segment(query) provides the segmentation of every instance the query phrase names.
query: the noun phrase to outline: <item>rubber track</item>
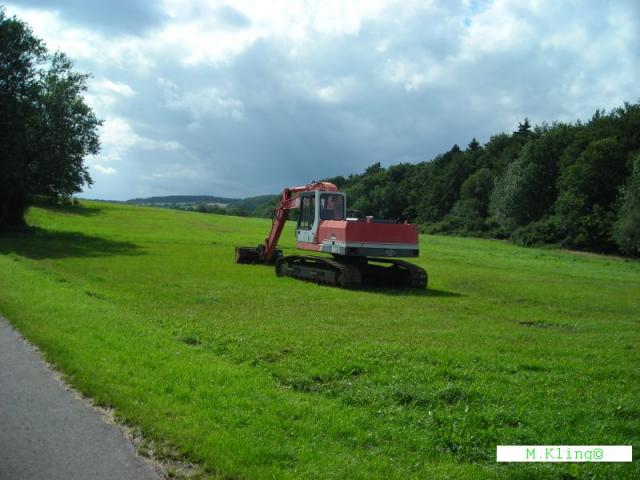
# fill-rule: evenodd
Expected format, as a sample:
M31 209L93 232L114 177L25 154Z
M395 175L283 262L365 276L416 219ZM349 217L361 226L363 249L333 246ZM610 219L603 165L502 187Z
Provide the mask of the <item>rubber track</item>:
M320 257L287 256L278 260L275 266L275 271L278 276L284 275L299 279L316 283L350 289L356 289L361 287L361 277L359 269L353 265L340 262L328 258ZM332 282L320 280L303 275L299 275L294 272L282 271L283 264L287 266L292 270L295 265L307 268L324 271L331 271L338 274L336 281Z
M361 274L359 270L356 266L336 261L332 259L323 259L323 262L331 266L341 272L340 279L341 277L341 282L340 286L343 288L354 289L360 288L362 284Z
M425 269L409 262L401 260L395 259L368 258L369 261L392 264L406 270L410 273L411 282L409 286L413 288L426 288L428 284L428 275Z
M389 265L388 267L361 265L329 258L310 256L287 256L278 260L275 267L276 274L280 276L284 275L299 279L316 283L350 289L356 289L362 287L368 268L386 269L381 271L389 277L384 286L400 286L412 288L425 288L428 283L427 272L422 268L409 262L401 260L384 258L368 258L367 260ZM318 272L334 272L338 274L333 281L328 281L321 275L305 275L295 271L295 266L303 267L304 270L314 270ZM402 277L401 284L397 284L398 279L397 274L398 270L409 273L409 283L405 277ZM287 269L282 271L283 267Z

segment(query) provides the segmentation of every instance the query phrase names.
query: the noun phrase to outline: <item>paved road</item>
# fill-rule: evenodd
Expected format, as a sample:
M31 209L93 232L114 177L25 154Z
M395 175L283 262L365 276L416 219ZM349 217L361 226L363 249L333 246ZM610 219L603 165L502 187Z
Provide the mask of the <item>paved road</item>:
M152 467L135 454L133 446L116 425L107 424L99 414L56 381L53 374L36 354L4 319L0 317L0 480L143 480L160 479Z

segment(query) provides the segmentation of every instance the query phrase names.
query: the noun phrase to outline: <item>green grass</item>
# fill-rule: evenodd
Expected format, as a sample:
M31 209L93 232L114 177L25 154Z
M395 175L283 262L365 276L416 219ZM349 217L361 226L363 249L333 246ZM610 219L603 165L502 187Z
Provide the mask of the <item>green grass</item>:
M113 406L123 421L140 427L147 438L168 442L190 459L200 463L214 478L638 478L640 439L640 263L613 258L547 250L523 249L503 242L433 236L422 237L420 264L430 272L428 291L346 291L275 276L271 267L233 264L233 246L258 244L267 234L270 221L99 203L85 202L79 207L30 209L28 219L34 231L0 236L0 311L57 366L78 389L101 404ZM499 444L634 444L633 464L495 464L495 447ZM289 225L280 244L293 253L293 231Z

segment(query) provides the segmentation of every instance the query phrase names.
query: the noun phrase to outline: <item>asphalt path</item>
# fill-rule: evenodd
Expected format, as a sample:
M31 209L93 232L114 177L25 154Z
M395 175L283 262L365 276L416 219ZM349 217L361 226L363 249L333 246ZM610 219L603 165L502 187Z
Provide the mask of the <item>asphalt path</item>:
M4 319L0 316L0 480L81 480L159 480L158 476L152 466L136 455L133 445L125 436L118 426L106 422L104 417L62 385L40 357Z

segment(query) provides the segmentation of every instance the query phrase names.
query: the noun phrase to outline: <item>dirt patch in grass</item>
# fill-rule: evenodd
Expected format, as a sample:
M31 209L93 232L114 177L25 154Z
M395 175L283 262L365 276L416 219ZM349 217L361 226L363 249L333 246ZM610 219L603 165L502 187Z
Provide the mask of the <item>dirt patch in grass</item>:
M562 323L557 323L538 320L537 321L524 320L516 322L520 325L526 327L541 328L545 329L549 328L570 331L576 331L577 327L574 325Z

